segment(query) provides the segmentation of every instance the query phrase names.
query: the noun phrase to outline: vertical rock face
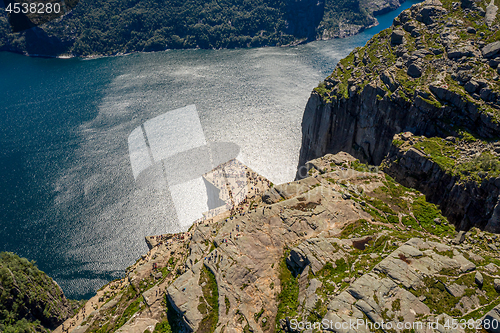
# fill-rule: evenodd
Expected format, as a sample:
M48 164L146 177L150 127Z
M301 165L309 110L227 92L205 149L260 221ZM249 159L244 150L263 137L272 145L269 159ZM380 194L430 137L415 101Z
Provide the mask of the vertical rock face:
M398 149L391 150L395 133L408 132L418 136L444 138L449 136L476 141L496 141L500 135L500 88L498 72L496 27L477 34L478 25L486 24L479 6L460 6L449 1L428 0L406 10L395 19L393 26L374 36L365 47L356 49L347 57L339 62L333 73L313 91L305 109L302 124L302 144L299 161L299 170L308 161L328 153L347 152L364 162L378 166L387 157L388 165L386 171L400 182L423 191L432 201L441 205L447 216L462 228L468 228L474 225L494 231L500 231L500 208L498 204L498 188L494 185L499 172L497 164L485 165L471 155L479 153L497 160L499 156L494 147L479 151L456 146L469 170L457 160L443 160L433 163L428 151L421 156L406 156L407 165L398 164L401 155ZM482 17L475 23L464 23L463 18L475 16ZM489 26L500 24L500 18L496 17ZM427 171L422 170L424 165L431 165ZM298 179L305 175L296 174Z
M491 232L500 232L500 222L499 218L500 206L500 178L486 178L481 181L466 180L461 174L452 174L440 165L437 156L429 156L421 147L432 141L424 137L416 137L409 134L403 135L395 135L394 140L399 145L392 145L383 164L383 170L397 179L405 186L416 188L425 193L430 201L440 205L444 215L461 229L467 229L476 226ZM476 143L474 147L465 148L465 144L456 139L454 143L444 140L443 147L458 147L456 154L452 149L447 151L451 158L458 161L458 163L464 164L467 157L472 152L476 154L493 150L491 144L480 147L482 143ZM466 153L461 156L458 152L462 150Z
M298 1L292 0L287 2L287 9L288 33L300 38L306 38L309 40L314 40L316 35L316 29L323 17L325 6L325 1L317 0L300 0Z
M348 86L350 97L334 99L329 103L317 93L313 92L307 104L302 123L302 132L303 136L299 164L302 165L307 161L325 154L345 151L362 160L374 164L379 164L389 150L394 134L408 130L415 132L424 133L431 136L437 134L438 130L432 123L428 122L429 116L423 113L414 105L395 95L388 97L379 83L369 83L361 92L357 93L358 87L352 84ZM380 95L386 96L380 100Z

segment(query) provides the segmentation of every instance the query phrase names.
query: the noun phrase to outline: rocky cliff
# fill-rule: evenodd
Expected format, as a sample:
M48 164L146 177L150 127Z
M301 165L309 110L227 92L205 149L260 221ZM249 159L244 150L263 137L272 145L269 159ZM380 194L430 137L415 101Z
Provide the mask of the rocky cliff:
M430 138L414 136L409 133L395 136L387 157L383 162L383 169L407 186L418 188L428 195L429 200L438 204L442 207L443 213L461 229L468 229L474 225L492 232L500 233L500 205L499 201L500 191L500 162L499 158L500 146L499 142L489 143L480 141L471 137L467 139L450 136L446 138Z
M440 204L446 215L461 228L476 226L494 231L499 231L498 212L498 182L499 170L497 145L500 129L500 88L499 77L500 49L499 18L496 14L499 3L492 1L487 3L464 1L460 2L428 0L405 11L395 19L392 27L373 37L365 47L354 50L349 56L339 62L334 72L314 90L307 105L302 122L303 138L299 164L325 154L346 151L363 161L377 166L386 158L385 170L399 182L423 191L431 201ZM424 137L434 145L448 137L450 149L446 152L427 147L427 152L417 147L408 152L404 164L400 163L402 152L393 144L394 135L405 132ZM480 159L492 161L483 164Z
M472 332L480 329L495 333L500 316L500 236L472 226L486 227L497 214L500 170L498 155L498 64L496 56L500 49L495 25L499 22L492 2L487 8L479 3L441 3L434 0L417 5L397 18L393 27L377 35L363 48L355 50L312 95L303 121L304 137L298 181L271 187L235 209L232 215L196 223L186 233L148 237L149 252L127 269L126 276L105 286L72 318L64 322L55 332L231 332L408 332ZM311 156L342 149L348 150L309 160ZM457 233L454 224L469 229Z
M389 323L399 332L398 324L421 322L426 328L433 323L441 332L452 318L480 319L485 317L497 320L500 309L500 263L498 259L499 237L476 229L458 234L436 206L428 202L422 193L398 184L388 175L360 163L349 154L340 153L309 162L309 177L299 181L275 186L254 200L252 207L228 218L195 224L187 233L157 239L150 251L129 268L126 276L103 287L73 318L67 321L54 332L298 332L326 320L329 332L345 332L340 327L350 322ZM368 323L357 327L356 332L373 332ZM458 328L448 332L465 332ZM434 332L433 328L418 332Z

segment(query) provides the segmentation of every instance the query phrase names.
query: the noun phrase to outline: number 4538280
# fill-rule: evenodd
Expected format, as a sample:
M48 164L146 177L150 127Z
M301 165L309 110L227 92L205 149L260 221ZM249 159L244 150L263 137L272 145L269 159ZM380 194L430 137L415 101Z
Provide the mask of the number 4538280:
M470 319L467 321L464 319L457 320L457 319L446 320L444 325L443 325L445 329L454 329L454 330L459 328L464 329L466 328L479 330L483 329L489 330L491 329L496 331L500 327L499 320L487 318L482 320L480 319L476 320Z
M61 5L58 3L27 3L9 3L5 10L7 12L11 14L13 13L16 14L22 13L25 14L50 14L55 13L57 14L61 12Z

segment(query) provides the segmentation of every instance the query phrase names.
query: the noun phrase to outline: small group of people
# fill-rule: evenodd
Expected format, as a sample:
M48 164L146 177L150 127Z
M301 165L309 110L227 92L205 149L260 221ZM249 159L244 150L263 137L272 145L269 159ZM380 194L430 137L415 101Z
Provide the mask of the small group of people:
M184 241L189 239L192 233L188 232L183 232L185 233L181 233L164 235L155 236L156 241L159 242L154 246L158 246L162 244L167 244L171 243L175 241Z
M155 235L155 239L157 242L161 242L166 240L172 237L169 235L157 235L156 237Z
M218 256L218 253L216 249L215 251L213 251L210 255L210 256L204 258L209 262L213 261L216 262L218 257L219 257L220 261L224 260L222 255Z

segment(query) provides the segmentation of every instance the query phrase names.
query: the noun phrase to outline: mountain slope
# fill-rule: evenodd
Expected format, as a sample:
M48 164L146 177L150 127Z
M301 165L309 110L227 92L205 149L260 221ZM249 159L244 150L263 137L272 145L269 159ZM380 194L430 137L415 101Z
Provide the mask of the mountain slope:
M47 331L47 329L54 329L74 313L77 303L68 301L65 297L60 287L49 277L38 269L32 262L8 252L0 252L0 331L9 332Z
M357 49L339 63L333 73L315 89L307 105L302 124L303 135L300 164L324 154L345 151L370 164L378 165L384 161L384 170L404 185L415 187L428 196L429 200L439 205L452 222L464 230L474 226L500 232L500 183L499 176L500 168L498 142L500 135L500 34L499 30L500 18L496 13L499 2L455 2L434 0L415 5L395 19L393 27L383 31L370 40L365 47ZM410 139L412 145L399 148L403 142L402 138L411 138L414 134L419 140ZM403 133L403 137L394 137L399 133Z
M344 0L340 1L292 0L225 0L221 1L195 0L188 1L164 0L119 1L115 0L82 0L71 12L62 18L42 26L19 33L11 34L5 12L0 12L0 50L43 55L71 54L76 56L109 55L139 51L153 51L180 48L226 48L286 45L323 38L342 37L356 33L377 22L372 15L397 8L400 0Z
M369 168L344 152L308 162L310 177L299 181L277 185L253 200L252 208L243 205L244 211L229 218L195 224L187 233L161 238L148 253L127 269L127 276L103 287L77 315L63 324L76 332L295 332L307 325L319 325L325 318L334 332L342 332L334 326L362 319L368 322L404 323L421 322L426 326L439 319L442 332L444 321L453 318L480 319L493 308L500 310L500 262L498 258L499 236L475 230L458 234L436 206L427 202L425 196L417 191L398 184L390 177L374 168ZM363 325L356 332L374 332ZM61 325L54 333L63 332ZM474 282L477 275L482 284Z

